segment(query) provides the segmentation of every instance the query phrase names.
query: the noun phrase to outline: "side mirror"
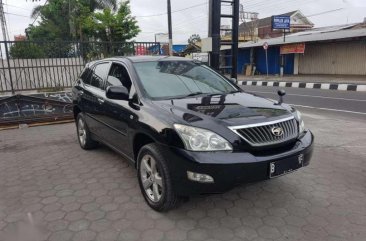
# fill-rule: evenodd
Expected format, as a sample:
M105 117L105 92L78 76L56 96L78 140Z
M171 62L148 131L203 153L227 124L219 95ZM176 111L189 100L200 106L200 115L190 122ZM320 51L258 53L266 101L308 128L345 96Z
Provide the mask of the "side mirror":
M279 96L279 103L278 101L277 105L281 105L283 102L283 96L287 95L286 94L285 90L281 90L283 89L279 90L278 89L277 93Z
M127 88L126 88L123 86L108 86L106 90L106 97L110 99L120 100L124 100L128 101L129 99L129 94Z

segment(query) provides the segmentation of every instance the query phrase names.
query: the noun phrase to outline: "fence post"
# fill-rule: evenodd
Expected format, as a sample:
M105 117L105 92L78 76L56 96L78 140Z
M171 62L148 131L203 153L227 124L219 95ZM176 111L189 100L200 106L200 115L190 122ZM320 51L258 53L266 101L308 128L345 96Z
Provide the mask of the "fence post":
M11 87L12 94L14 95L15 93L14 89L12 76L10 64L10 57L7 44L9 42L5 41L4 40L5 50L6 56L8 68L9 74L10 83Z

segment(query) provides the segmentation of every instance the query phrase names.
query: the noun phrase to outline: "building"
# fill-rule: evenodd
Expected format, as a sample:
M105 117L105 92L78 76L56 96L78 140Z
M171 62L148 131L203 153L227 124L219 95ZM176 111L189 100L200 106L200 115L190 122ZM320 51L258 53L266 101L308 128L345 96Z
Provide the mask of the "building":
M251 36L250 40L261 39L265 39L277 37L284 35L282 30L272 30L272 17L266 17L268 18L259 19L255 21L247 22L240 24L239 29L239 36L242 36L244 38ZM305 16L298 9L297 11L288 12L288 13L281 14L278 16L290 16L290 20L291 26L290 33L298 32L308 30L314 27L314 24Z
M14 41L26 41L27 39L28 38L24 35L14 35Z
M366 75L366 23L359 23L319 28L291 34L286 37L286 42L280 37L243 43L239 43L238 66L238 73L244 74L247 69L245 66L251 65L257 74L266 74L266 55L262 44L268 43L269 47L267 51L268 57L268 74L277 75L281 74L281 66L284 74L290 75L305 74L313 74L320 75L324 74L335 75ZM231 60L227 57L225 65L230 65Z

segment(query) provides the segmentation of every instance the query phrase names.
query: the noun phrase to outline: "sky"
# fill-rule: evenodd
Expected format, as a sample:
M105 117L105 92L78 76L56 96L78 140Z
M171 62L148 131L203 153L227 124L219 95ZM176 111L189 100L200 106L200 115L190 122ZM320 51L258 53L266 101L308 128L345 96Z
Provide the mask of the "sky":
M295 10L299 10L315 24L315 27L319 27L343 24L349 23L362 22L366 16L366 0L265 0L241 0L245 11L259 13L259 18L262 18ZM207 37L208 23L208 0L171 0L172 8L173 44L185 44L190 35L195 34L199 34L202 38ZM167 29L166 0L130 0L132 15L135 16L142 32L136 37L136 41L154 41L155 33L166 33ZM9 35L11 39L18 34L24 34L24 29L35 20L30 17L32 9L36 6L45 2L45 0L3 0ZM2 41L2 34L0 38Z

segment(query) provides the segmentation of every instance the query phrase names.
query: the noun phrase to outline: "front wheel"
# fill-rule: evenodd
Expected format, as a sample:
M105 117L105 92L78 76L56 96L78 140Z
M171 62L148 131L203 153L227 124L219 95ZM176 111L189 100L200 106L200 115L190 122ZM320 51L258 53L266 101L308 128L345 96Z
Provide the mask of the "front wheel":
M141 148L138 157L138 178L141 191L148 205L155 210L160 212L169 210L175 208L179 204L182 199L176 195L173 189L170 175L168 166L163 155L163 151L155 144L148 144Z

